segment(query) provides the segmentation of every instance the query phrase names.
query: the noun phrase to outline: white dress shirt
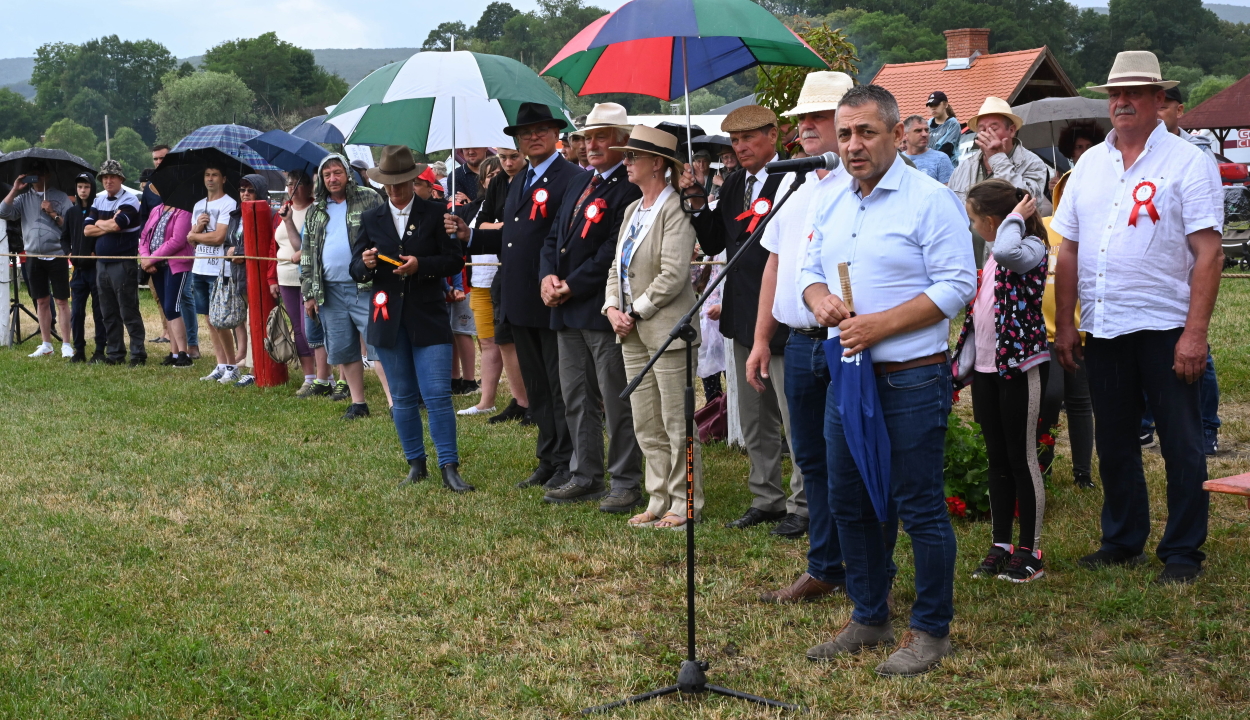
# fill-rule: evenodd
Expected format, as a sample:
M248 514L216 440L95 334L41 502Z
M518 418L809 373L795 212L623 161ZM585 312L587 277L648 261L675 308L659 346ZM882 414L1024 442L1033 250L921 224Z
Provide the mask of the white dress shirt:
M1223 225L1223 195L1217 168L1196 146L1168 132L1161 120L1146 142L1145 150L1126 171L1116 143L1119 135L1113 130L1103 143L1087 150L1069 177L1062 201L1050 227L1065 238L1079 243L1077 267L1081 330L1103 340L1142 330L1166 330L1184 326L1189 307L1191 274L1195 259L1186 236L1209 227L1219 233ZM1132 193L1145 181L1156 187L1152 200L1160 219L1154 223L1146 207L1138 205ZM1130 226L1128 220L1136 207L1136 225ZM1140 194L1147 197L1149 190L1142 186Z
M777 283L771 314L778 322L793 328L813 328L818 326L816 319L804 302L799 284L801 272L807 258L807 251L812 235L812 223L817 212L831 201L836 192L849 184L850 175L840 166L819 179L815 171L811 171L807 180L784 204L766 227L760 242L765 249L778 256ZM786 173L780 188L788 188L794 177L794 173Z
M404 208L397 208L392 201L388 199L387 203L397 234L400 239L401 247L413 204L414 196Z
M973 297L977 287L971 235L964 206L950 189L895 156L890 168L866 197L861 197L859 183L853 179L834 194L831 202L818 209L813 220L813 235L799 283L802 290L813 284L826 283L833 294L841 296L837 264L849 262L855 310L859 315L886 311L925 293L948 319L923 328L889 337L870 349L874 362L902 362L949 350L949 322ZM830 328L830 337L838 336L837 328Z

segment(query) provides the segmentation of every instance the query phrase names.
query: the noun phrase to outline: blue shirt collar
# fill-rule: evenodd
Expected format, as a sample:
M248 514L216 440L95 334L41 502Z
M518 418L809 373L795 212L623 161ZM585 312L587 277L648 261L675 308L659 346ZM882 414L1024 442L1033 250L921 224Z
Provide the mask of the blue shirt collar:
M542 177L559 156L559 151L551 153L553 154L536 166L529 166L533 169L535 180Z
M900 188L901 182L906 170L906 164L898 155L898 153L894 153L891 166L876 185L871 195L879 190L887 190L894 191ZM852 178L850 186L851 190L856 193L860 193L860 187L857 179Z

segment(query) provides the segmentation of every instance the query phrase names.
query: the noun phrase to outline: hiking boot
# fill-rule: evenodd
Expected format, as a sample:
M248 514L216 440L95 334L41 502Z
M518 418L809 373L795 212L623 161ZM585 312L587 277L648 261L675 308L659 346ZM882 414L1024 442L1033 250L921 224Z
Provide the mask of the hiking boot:
M805 572L793 583L789 587L763 593L759 597L761 602L781 604L793 604L803 602L811 602L844 592L845 584L828 583L817 579Z
M644 504L641 495L637 490L621 489L614 488L600 501L599 508L600 512L615 513L628 513Z
M566 468L559 468L543 485L544 489L550 491L561 487L572 480L572 473Z
M1100 550L1080 558L1077 563L1083 567L1089 569L1118 566L1135 566L1146 562L1146 557L1142 552L1132 555L1099 549Z
M332 391L329 396L329 399L336 402L346 400L350 398L350 391L348 385L345 380L340 379L334 386Z
M1199 576L1203 574L1203 570L1201 566L1184 563L1168 562L1154 581L1156 585L1183 584L1193 584Z
M895 640L893 628L889 623L879 626L868 626L849 620L832 640L810 648L806 652L806 658L812 661L828 661L842 656L853 655L865 650L887 644L892 644Z
M578 485L578 478L573 478L560 486L547 492L543 498L544 502L554 504L565 504L588 501L597 500L608 494L607 489L602 484L596 485L592 483L587 486Z
M899 646L888 659L876 667L876 674L887 677L910 677L924 674L935 668L943 658L952 655L954 651L949 636L937 638L924 631L912 629L907 632Z
M972 574L972 579L996 578L1002 573L1013 552L994 544L978 567Z
M1015 583L1027 583L1045 576L1044 565L1039 553L1036 557L1030 548L1019 547L1011 556L1007 563L1004 571L998 575L998 579L1008 580Z

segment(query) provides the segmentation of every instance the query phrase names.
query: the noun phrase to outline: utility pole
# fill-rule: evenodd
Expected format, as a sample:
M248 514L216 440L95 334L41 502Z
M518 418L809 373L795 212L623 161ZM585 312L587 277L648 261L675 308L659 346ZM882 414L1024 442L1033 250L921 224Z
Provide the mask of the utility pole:
M106 146L106 159L111 159L111 142L109 130L108 116L105 114L104 119L105 140Z

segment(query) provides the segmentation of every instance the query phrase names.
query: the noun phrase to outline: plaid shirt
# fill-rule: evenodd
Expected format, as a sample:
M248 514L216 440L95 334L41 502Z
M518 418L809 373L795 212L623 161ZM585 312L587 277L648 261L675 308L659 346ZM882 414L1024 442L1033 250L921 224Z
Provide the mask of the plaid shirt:
M329 220L327 207L328 195L321 178L320 168L329 160L337 158L348 168L348 161L338 155L330 155L321 162L314 183L314 204L308 209L302 233L302 250L300 265L302 296L305 300L314 299L320 305L325 302L324 285L323 253L326 227ZM366 211L383 203L381 195L369 188L357 186L349 171L346 193L348 206L346 219L349 242L354 240L359 231L361 216Z

